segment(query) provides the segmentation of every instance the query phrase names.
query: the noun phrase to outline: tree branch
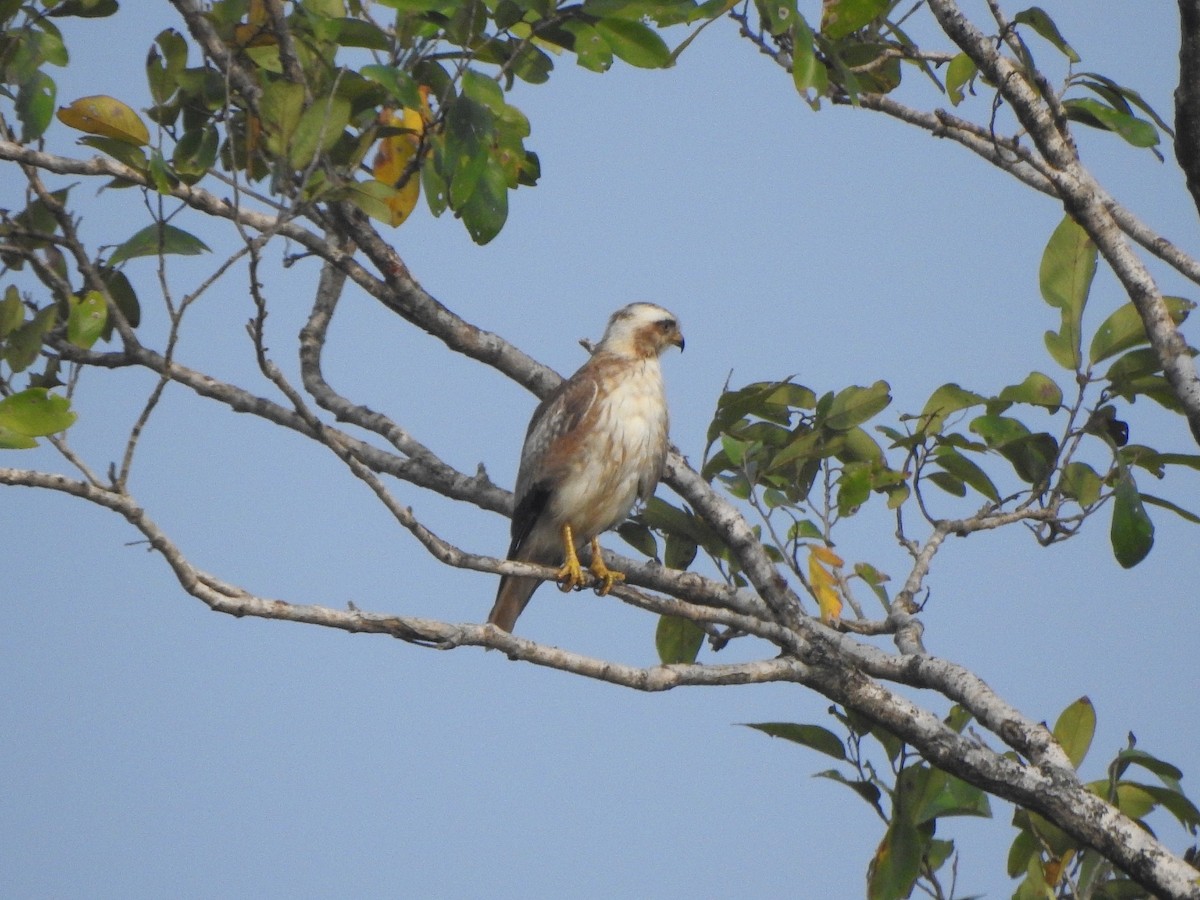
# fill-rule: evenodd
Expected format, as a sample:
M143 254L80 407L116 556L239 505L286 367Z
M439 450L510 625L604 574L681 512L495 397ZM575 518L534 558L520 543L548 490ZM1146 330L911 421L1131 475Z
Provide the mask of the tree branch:
M961 48L1009 103L1050 167L1046 172L1068 212L1084 228L1114 272L1137 309L1164 373L1183 409L1196 442L1200 444L1200 378L1196 366L1152 276L1126 242L1120 228L1105 204L1106 196L1080 160L1058 117L1013 61L1002 55L991 41L962 14L954 0L929 0L930 9L945 33Z
M1175 94L1175 150L1177 160L1186 177L1186 184L1196 206L1200 211L1200 0L1178 0L1181 24L1181 40L1179 54L1180 72L1179 81Z

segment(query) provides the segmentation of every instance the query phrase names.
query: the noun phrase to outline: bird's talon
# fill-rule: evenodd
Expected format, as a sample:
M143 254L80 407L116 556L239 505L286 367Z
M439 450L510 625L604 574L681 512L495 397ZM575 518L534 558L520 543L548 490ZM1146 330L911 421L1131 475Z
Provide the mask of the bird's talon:
M577 560L569 560L556 572L556 582L559 590L565 593L574 590L581 590L584 585L584 578L583 571Z
M589 570L596 580L595 591L600 596L606 596L616 583L624 581L626 576L620 572L610 570L604 562L598 542L593 538L592 545L592 558Z

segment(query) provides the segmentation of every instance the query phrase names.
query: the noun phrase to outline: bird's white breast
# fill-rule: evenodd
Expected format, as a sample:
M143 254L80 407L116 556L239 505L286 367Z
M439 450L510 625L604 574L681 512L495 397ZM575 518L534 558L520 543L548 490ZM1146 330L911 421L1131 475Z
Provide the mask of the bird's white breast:
M632 362L599 397L594 427L590 429L570 471L556 493L556 520L570 522L580 543L617 524L629 514L641 490L652 491L660 476L667 443L668 420L661 373L657 357ZM568 510L573 511L571 516L562 515Z

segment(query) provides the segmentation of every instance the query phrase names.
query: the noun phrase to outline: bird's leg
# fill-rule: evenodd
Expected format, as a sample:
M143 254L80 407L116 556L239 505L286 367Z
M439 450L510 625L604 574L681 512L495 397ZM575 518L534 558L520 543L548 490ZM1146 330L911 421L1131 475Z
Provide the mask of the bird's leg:
M608 569L604 561L598 539L594 537L591 541L591 559L589 570L599 583L596 587L596 591L599 596L606 596L616 583L625 580L625 574Z
M562 566L556 574L557 585L561 591L566 592L583 587L584 579L583 571L576 552L572 530L570 524L563 524L561 532L564 551L564 561Z

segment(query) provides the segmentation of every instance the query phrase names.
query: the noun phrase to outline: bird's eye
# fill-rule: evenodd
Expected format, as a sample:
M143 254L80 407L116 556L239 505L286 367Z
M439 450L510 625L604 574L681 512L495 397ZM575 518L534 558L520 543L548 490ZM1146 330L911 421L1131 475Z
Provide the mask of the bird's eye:
M665 332L671 330L675 325L673 320L668 319L666 320L660 320L657 324L660 330Z

